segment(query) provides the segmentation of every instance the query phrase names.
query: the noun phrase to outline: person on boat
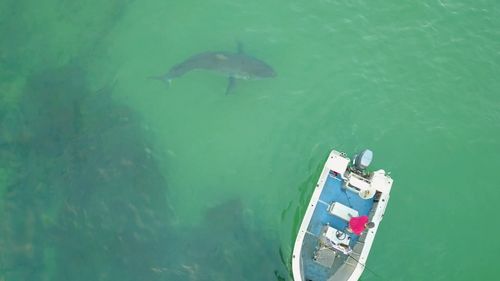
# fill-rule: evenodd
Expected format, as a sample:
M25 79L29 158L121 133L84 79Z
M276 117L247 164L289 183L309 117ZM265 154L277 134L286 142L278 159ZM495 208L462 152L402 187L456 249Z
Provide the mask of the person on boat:
M347 231L353 233L357 235L359 235L367 229L373 228L376 225L372 222L367 221L369 220L368 216L361 216L357 217L351 217L348 224Z

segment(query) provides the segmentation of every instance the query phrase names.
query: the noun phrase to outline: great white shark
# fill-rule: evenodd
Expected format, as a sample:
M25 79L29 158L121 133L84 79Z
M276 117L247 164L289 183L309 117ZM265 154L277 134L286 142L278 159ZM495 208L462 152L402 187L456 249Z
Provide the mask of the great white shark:
M228 77L228 85L226 90L226 94L230 93L234 87L236 79L242 79L246 80L253 79L259 79L275 77L276 73L272 67L263 61L251 56L245 54L242 45L238 42L238 52L215 51L196 54L192 56L180 63L172 67L168 72L163 75L150 77L150 78L163 81L169 85L173 79L181 76L188 72L195 70L206 70L218 73Z

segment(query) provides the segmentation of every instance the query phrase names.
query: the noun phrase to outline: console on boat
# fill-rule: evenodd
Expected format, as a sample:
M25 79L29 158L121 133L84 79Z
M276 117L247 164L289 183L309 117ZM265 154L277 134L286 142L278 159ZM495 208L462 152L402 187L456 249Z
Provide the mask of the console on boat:
M305 214L295 242L292 258L292 268L294 281L341 281L346 280L353 281L358 280L362 273L377 230L383 216L388 200L393 180L383 169L368 173L367 168L372 160L373 154L370 150L366 150L356 156L352 162L344 153L333 150L325 164ZM369 220L376 225L372 228L368 229L358 236L348 230L348 222L352 217L368 216Z

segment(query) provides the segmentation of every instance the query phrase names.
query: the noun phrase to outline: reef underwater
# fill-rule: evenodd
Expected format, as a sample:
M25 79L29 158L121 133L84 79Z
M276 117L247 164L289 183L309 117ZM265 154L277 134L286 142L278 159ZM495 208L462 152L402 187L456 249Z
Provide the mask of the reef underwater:
M51 280L100 280L106 275L123 280L154 279L155 273L143 265L162 262L168 244L159 245L158 241L168 241L168 223L169 213L166 202L166 182L154 160L139 119L129 108L112 101L110 94L112 87L108 87L92 95L86 87L85 75L79 67L70 65L55 69L44 70L29 77L19 108L14 114L22 129L9 134L8 141L4 141L2 153L10 158L12 176L4 194L2 226L2 261L6 275L16 280L43 280L43 275L50 272Z
M1 171L9 171L9 180L4 193L0 226L2 278L8 280L283 280L274 268L278 254L270 239L264 237L247 225L242 200L234 198L208 209L200 226L179 228L172 225L173 211L168 202L168 185L155 158L146 127L142 124L140 116L128 107L112 99L113 83L93 93L87 86L85 72L76 64L45 70L29 76L18 109L2 112L2 144L0 150L3 159ZM246 255L247 250L260 248L260 256Z

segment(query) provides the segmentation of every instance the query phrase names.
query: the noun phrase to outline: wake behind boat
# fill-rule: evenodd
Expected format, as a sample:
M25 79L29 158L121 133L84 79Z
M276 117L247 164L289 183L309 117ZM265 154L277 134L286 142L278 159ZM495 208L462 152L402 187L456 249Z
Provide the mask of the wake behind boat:
M388 201L393 179L382 170L369 173L366 169L371 162L373 155L370 150L366 150L356 156L353 162L343 153L332 150L325 164L310 201L296 239L292 256L292 265L293 277L295 281L355 281L359 279L363 271L379 225L383 217ZM353 221L360 218L366 219L374 224L359 235L355 234Z

